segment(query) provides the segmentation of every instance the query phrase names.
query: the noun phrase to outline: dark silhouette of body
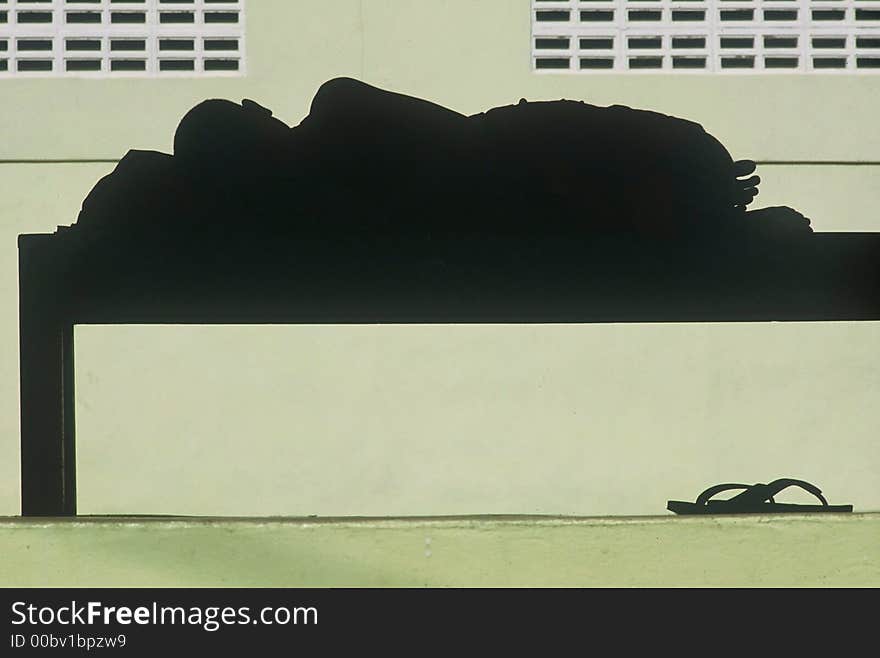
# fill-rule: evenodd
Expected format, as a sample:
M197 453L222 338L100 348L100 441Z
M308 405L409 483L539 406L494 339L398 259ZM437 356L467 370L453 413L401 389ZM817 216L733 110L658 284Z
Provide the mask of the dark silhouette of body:
M771 228L788 232L809 232L809 222L790 208L746 214L759 184L752 161L734 161L723 146L694 122L619 106L599 107L575 101L521 102L468 117L425 101L378 89L352 79L342 78L325 83L316 93L309 116L292 129L255 103L212 100L198 105L183 118L175 136L173 157L151 152L130 152L113 173L99 183L85 201L78 224L84 229L98 228L139 235L173 230L220 233L238 241L251 230L269 228L276 236L378 234L437 237L468 234L560 234L583 237L622 233L704 240L731 233Z

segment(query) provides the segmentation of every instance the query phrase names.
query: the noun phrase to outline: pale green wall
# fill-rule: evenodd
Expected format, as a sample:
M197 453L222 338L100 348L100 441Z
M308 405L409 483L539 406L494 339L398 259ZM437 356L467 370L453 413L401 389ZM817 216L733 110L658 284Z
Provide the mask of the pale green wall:
M818 483L833 502L855 504L858 510L880 509L877 393L880 389L875 347L880 341L880 323L579 325L200 327L77 328L77 409L80 509L86 513L154 513L200 515L361 515L520 514L639 515L664 513L667 499L691 499L709 484L797 477ZM812 497L784 494L793 501Z
M352 414L372 471L347 454L334 464L328 445L312 454L291 446L289 434L297 427L284 400L304 387L309 375L298 368L304 341L341 340L317 366L327 375L326 386L309 389L309 437L339 394L329 374L389 352L398 359L433 334L412 330L402 344L391 328L370 344L360 330L303 333L296 328L213 328L185 359L182 352L201 333L194 329L78 329L78 415L84 512L299 513L395 513L510 512L653 513L667 497L686 497L719 479L755 480L786 475L813 478L837 502L852 502L860 509L880 509L875 431L880 422L873 395L877 390L876 324L714 328L630 327L613 336L585 328L567 333L537 330L520 343L501 328L507 350L486 351L480 331L447 345L453 358L422 362L419 373L447 386L453 362L484 370L468 376L491 380L524 349L536 366L502 382L495 416L481 409L479 396L460 399L469 414L484 413L480 433L465 423L453 442L441 443L442 422L422 433L413 407L394 420L402 433L418 433L421 455L400 442L369 411L413 394L405 379L377 391L347 379ZM0 86L0 241L0 427L0 515L18 511L17 290L15 236L73 222L83 196L113 164L21 164L22 160L118 159L128 148L170 149L174 126L186 109L205 97L254 98L294 125L303 117L316 87L327 78L347 74L471 113L520 99L566 98L648 107L699 120L739 157L776 160L879 161L880 135L873 125L880 95L878 76L561 76L532 74L529 65L529 17L527 0L345 0L329 3L250 0L248 7L248 76L230 79L123 80L7 79ZM880 204L879 167L764 167L761 204L789 203L803 210L820 230L878 230L875 210ZM542 403L533 370L547 363L556 397L574 400L582 389L604 388L609 370L580 366L627 335L643 358L617 363L602 411L627 410L627 396L639 392L640 414L599 432L603 449L581 468L564 456L592 445L578 442L578 425L567 416L538 442L532 439L555 408ZM682 425L659 406L664 399L704 394L707 381L717 387L701 399L701 421ZM186 383L208 377L214 348L236 355L238 366L206 384L206 398L189 396ZM490 446L503 446L512 408L523 413L514 450L492 461ZM296 449L295 469L277 458L265 478L253 473L274 451L287 456ZM689 374L677 366L681 349L701 355ZM186 466L193 454L206 456L208 466L194 474ZM138 459L128 448L143 437L152 449ZM622 441L632 441L649 451L638 459ZM211 413L222 409L221 446ZM254 409L265 409L266 419L251 425ZM767 401L778 401L785 413L778 417ZM147 398L150 412L135 406L139 397ZM368 488L383 478L395 486ZM782 457L780 447L790 447L795 457ZM545 470L528 473L531 461ZM485 447L474 453L473 436ZM642 479L633 481L629 461ZM156 456L172 463L164 471Z

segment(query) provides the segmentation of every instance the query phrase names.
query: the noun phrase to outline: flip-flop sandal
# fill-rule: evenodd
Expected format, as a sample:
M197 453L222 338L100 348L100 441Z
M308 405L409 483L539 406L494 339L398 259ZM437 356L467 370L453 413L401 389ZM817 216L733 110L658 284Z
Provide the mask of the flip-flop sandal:
M829 505L819 488L807 482L794 479L780 479L767 484L760 483L751 485L729 483L712 486L701 493L694 503L670 500L667 505L668 510L681 515L708 514L792 513L845 513L853 511L853 505ZM777 503L773 497L784 489L792 486L799 486L815 496L821 501L821 505ZM732 489L744 489L743 492L729 499L711 500L716 494Z

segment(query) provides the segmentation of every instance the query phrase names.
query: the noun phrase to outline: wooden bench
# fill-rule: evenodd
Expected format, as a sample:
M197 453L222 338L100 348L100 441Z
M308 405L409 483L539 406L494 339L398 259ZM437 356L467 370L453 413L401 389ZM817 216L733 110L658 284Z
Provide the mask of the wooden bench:
M689 244L663 245L618 238L575 243L563 238L519 239L487 238L477 245L446 244L429 253L403 248L401 260L372 259L370 245L304 239L280 250L276 238L219 241L200 251L190 246L168 253L130 252L110 240L91 241L74 227L51 234L19 235L21 445L21 509L24 516L76 516L76 459L74 405L74 326L80 324L453 323L733 322L879 320L880 312L880 233L815 233L793 239L753 240L696 249ZM505 254L487 264L481 253Z

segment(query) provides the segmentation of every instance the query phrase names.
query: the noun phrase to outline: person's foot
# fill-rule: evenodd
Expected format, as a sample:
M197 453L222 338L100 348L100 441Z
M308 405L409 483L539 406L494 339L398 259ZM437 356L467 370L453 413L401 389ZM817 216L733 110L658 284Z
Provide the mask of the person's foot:
M749 211L745 214L746 220L751 228L764 233L782 235L813 233L810 224L810 220L798 211L786 206L776 206Z
M733 171L735 178L733 197L734 201L734 205L737 209L744 210L754 199L758 192L758 186L760 182L760 177L756 175L752 175L756 168L756 162L748 160L735 161L733 167Z

